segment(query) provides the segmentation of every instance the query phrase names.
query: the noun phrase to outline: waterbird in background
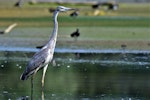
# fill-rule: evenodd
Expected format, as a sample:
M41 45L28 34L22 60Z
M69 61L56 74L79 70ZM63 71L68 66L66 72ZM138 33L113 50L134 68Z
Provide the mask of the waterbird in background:
M80 14L79 13L77 10L73 12L69 15L72 17L76 17Z
M50 13L54 13L55 11L55 9L54 8L50 8L48 9Z
M76 41L77 39L80 35L78 27L75 32L74 32L69 35L73 38L75 38Z
M34 55L29 62L26 68L20 78L22 80L27 80L29 76L33 76L31 78L32 86L33 84L33 80L34 76L37 72L38 71L41 69L43 69L42 84L42 89L44 86L44 81L45 75L49 62L52 60L54 51L57 38L58 26L57 17L59 13L59 12L63 12L71 10L75 10L74 9L65 7L63 6L58 6L55 11L53 15L54 27L51 35L49 40L47 44L43 47L36 53Z
M92 6L93 9L98 9L100 4L98 3L93 5Z
M5 34L10 32L17 24L18 23L15 23L9 26L8 25L8 29L7 27L4 31L0 31L0 34Z
M100 4L103 6L107 6L108 10L118 10L119 5L115 2L104 2Z
M108 10L118 10L119 6L119 4L115 2L99 2L99 3L92 5L93 10L94 9L98 9L99 7L106 6Z
M44 45L40 46L36 46L37 49L41 49Z
M125 44L121 44L121 47L124 51L126 49L127 45Z
M17 7L21 7L23 2L23 0L17 0L19 1L15 3L14 6Z

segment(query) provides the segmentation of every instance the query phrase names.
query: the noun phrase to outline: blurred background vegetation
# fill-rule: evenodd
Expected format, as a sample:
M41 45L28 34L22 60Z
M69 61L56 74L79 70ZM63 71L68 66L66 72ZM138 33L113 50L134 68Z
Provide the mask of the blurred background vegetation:
M77 17L73 18L69 16L70 12L60 14L58 19L59 23L59 27L58 42L57 47L85 48L106 49L120 49L122 45L127 45L127 49L150 50L150 28L149 30L150 24L150 4L145 2L142 3L118 2L119 8L116 10L108 10L105 6L97 9L92 9L92 5L97 3L95 2L82 2L78 3L66 2L38 2L24 1L20 8L13 5L18 1L16 0L12 0L11 2L8 0L0 0L0 28L3 29L9 25L13 23L18 23L18 25L13 33L1 36L1 40L1 45L9 45L9 39L7 42L3 38L8 38L11 36L12 40L16 41L17 36L19 38L22 44L15 43L14 45L23 46L31 46L40 45L33 41L29 41L28 40L29 44L25 44L23 39L27 38L30 39L34 38L39 43L44 44L48 38L53 26L52 17L52 13L49 12L49 9L54 9L60 5L79 9L79 14ZM70 37L70 33L76 30L76 28L79 28L81 34L77 42L75 44ZM4 43L2 41L6 42Z

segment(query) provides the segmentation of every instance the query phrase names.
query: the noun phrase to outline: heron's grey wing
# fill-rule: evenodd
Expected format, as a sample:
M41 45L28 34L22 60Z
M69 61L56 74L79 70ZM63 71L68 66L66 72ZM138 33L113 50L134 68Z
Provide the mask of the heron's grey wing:
M46 65L45 62L47 58L47 56L48 56L46 51L48 50L44 49L40 51L35 54L32 58L28 64L27 69L29 71L35 70L35 69L39 68L39 69L44 66Z
M36 71L37 71L43 67L47 64L46 61L48 56L47 51L46 49L43 49L38 52L32 57L25 70L21 76L21 79L24 80L25 80Z

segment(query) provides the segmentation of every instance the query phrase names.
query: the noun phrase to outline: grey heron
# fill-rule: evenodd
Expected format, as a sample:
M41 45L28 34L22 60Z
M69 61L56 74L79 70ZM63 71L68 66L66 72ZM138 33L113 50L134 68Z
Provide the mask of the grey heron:
M36 53L34 55L29 62L26 68L22 74L20 78L22 80L27 80L29 76L33 76L31 78L31 83L32 81L34 76L37 72L38 71L41 69L43 69L42 84L42 89L44 86L44 81L45 75L49 62L52 60L55 47L57 38L58 26L57 17L59 13L59 12L63 12L71 10L75 10L74 9L65 7L63 6L58 6L54 12L53 17L54 27L51 35L49 40L47 44L43 47Z

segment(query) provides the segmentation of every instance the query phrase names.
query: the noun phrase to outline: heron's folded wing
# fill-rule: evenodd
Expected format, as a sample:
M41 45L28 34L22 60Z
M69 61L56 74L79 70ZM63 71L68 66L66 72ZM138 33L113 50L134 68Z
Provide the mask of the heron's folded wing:
M42 50L38 52L33 56L28 64L26 71L29 72L34 71L32 70L40 69L46 65L45 61L46 61L48 55L47 54L45 50Z

